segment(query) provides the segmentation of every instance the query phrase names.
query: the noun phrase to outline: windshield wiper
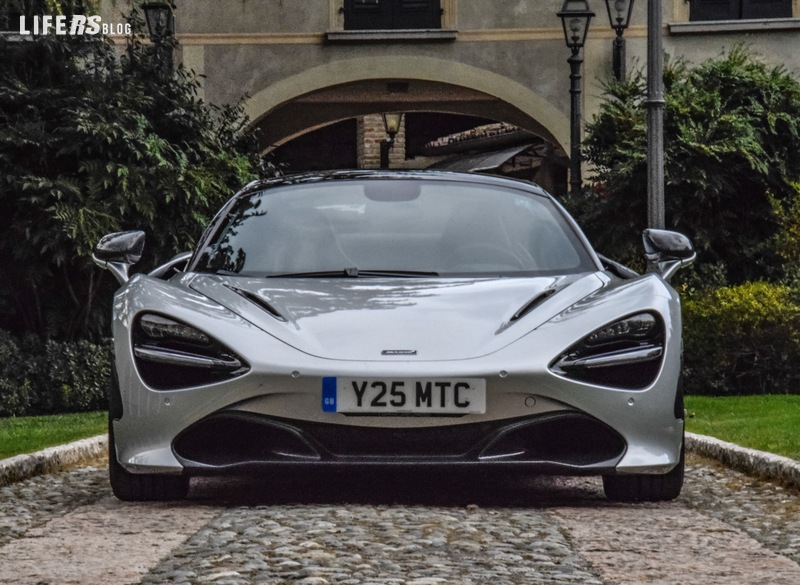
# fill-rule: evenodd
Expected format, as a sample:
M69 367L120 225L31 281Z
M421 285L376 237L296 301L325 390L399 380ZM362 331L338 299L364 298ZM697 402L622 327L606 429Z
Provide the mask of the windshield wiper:
M371 269L367 270L358 270L358 276L374 277L389 276L423 277L433 277L440 276L439 272L429 271L420 271L384 269Z
M356 278L361 277L375 277L390 276L413 277L427 277L440 276L437 272L414 271L402 270L360 270L354 267L337 270L304 272L273 274L266 276L269 278L313 278L336 277Z
M336 277L358 277L359 273L358 269L354 267L335 270L301 272L271 274L266 276L269 278L313 278Z

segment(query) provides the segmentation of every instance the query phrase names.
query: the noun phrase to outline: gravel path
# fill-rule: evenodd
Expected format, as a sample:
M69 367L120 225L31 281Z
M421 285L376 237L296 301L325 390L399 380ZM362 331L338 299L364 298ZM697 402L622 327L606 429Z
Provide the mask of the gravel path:
M577 583L590 585L665 584L800 584L800 492L759 481L692 456L683 497L668 504L615 505L603 499L600 482L596 478L522 480L516 477L494 482L478 477L430 477L413 481L400 477L350 476L281 482L201 481L193 483L190 502L179 504L123 504L110 496L103 467L84 468L29 480L0 490L0 583L37 585L70 583L217 584L385 585Z

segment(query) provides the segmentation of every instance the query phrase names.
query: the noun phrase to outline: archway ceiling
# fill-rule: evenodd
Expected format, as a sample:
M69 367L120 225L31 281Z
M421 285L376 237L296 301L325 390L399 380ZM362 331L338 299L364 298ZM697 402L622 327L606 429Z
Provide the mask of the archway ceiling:
M364 115L392 111L427 111L468 115L511 123L539 135L548 140L555 141L548 131L538 122L517 108L485 93L451 84L419 80L399 79L369 80L333 86L300 96L277 107L260 118L256 122L261 150L268 151L304 133L337 121Z

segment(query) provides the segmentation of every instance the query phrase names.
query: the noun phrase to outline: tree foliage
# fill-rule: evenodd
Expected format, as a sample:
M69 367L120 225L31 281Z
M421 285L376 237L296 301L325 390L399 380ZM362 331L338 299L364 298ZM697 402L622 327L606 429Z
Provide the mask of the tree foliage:
M240 105L223 108L205 105L198 97L198 79L181 67L174 73L164 70L159 50L140 41L141 21L135 13L132 19L134 31L122 56L110 41L48 36L21 42L0 41L0 258L0 325L16 333L33 332L41 336L63 339L106 336L111 291L115 288L111 277L95 268L89 256L97 240L106 233L130 229L145 229L148 240L145 266L191 248L203 226L233 191L255 176L258 160L245 129L247 122Z
M781 225L774 212L776 201L779 206L790 205L797 192L792 183L800 180L800 83L782 68L767 66L741 45L694 68L682 61L667 60L664 77L666 106L664 118L666 227L689 234L699 252L698 266L706 281L722 284L782 276L783 263L774 242ZM646 225L646 78L640 69L621 84L613 80L604 83L605 99L599 113L587 127L585 156L594 167L594 189L567 202L601 251L628 261L641 257L638 235Z
M0 29L17 30L19 16L26 16L30 22L31 17L44 14L71 16L77 14L98 13L100 0L4 0L0 5Z

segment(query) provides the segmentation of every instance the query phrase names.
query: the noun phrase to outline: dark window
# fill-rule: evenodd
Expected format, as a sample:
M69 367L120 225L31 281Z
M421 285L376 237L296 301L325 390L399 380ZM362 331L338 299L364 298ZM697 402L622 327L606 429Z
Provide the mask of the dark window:
M434 112L409 112L405 114L406 134L406 157L414 157L423 154L422 150L427 143L441 137L471 129L477 126L493 123L494 120L463 115L449 114Z
M286 165L286 171L290 173L295 172L334 169L351 169L357 167L357 150L356 146L357 132L356 119L348 119L307 133L285 143L273 151L274 162Z
M752 19L781 18L792 18L792 0L692 0L690 4L690 21L697 21Z
M344 6L345 14L344 30L376 30L399 29L441 29L441 13L440 0L345 0Z

